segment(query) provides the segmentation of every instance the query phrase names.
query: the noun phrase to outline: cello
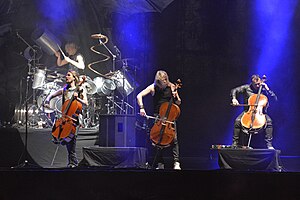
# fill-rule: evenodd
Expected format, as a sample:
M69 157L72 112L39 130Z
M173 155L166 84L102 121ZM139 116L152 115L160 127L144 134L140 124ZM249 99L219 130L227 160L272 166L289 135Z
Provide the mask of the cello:
M265 80L266 79L261 79L261 83L259 87L258 92L257 94L253 94L249 97L248 102L248 104L249 108L247 112L243 113L243 115L241 119L241 123L244 128L246 128L248 134L249 132L250 134L248 143L248 147L249 147L252 134L253 133L258 133L258 132L266 123L266 117L264 113L263 114L263 109L268 103L268 99L265 95L261 93L262 91L262 84Z
M264 113L263 112L263 108L267 105L268 101L268 98L263 94L261 94L262 88L262 83L260 86L257 94L254 94L249 97L248 102L249 107L248 111L244 113L241 119L242 126L250 130L254 129L258 129L262 128L265 124L266 122L266 118Z
M76 88L71 98L71 99L65 101L62 106L62 117L56 120L54 125L52 129L52 135L55 141L59 143L63 141L70 142L74 136L75 136L78 116L81 113L82 109L82 104L78 101L75 98L74 93L79 91L79 87L85 82L86 77L83 77L81 81L77 84Z
M178 118L180 114L180 110L179 106L173 103L173 97L172 97L169 102L165 102L161 104L160 108L159 113L160 118L156 117L155 122L150 132L150 138L153 144L158 146L161 147L167 147L174 139L176 132L175 124L175 120L178 119ZM175 91L179 88L181 88L182 84L180 79L179 78L175 84Z

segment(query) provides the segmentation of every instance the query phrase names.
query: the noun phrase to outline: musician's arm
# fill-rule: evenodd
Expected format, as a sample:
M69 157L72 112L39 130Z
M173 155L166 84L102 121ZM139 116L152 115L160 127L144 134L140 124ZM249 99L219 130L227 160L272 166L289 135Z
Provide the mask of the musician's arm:
M176 95L175 102L178 106L179 105L181 104L181 98L179 96L178 91Z
M178 90L177 90L175 85L173 84L171 85L172 91L172 93L174 97L175 103L175 104L180 105L181 103L181 99L179 95Z
M44 103L45 107L49 106L49 103L52 98L56 98L55 97L63 94L63 88L60 89L52 93L47 96Z
M86 90L83 90L79 98L76 94L76 100L83 104L86 104L84 105L88 106L88 102Z
M232 89L230 95L232 99L232 104L234 105L238 105L239 103L239 101L237 99L237 95L243 92L246 88L247 87L249 86L247 85L243 85Z
M57 51L55 54L55 55L57 58L57 66L62 66L68 63L65 59L63 60L62 60L60 52Z
M273 98L273 100L277 101L278 100L276 94L271 90L270 89L266 83L262 83L263 87L264 86L263 90L265 91L267 95Z
M146 115L146 114L143 102L143 97L149 94L155 95L154 94L154 84L152 84L150 85L140 92L137 96L137 102L140 108L140 114L144 116Z
M269 90L268 93L276 102L278 99L275 93L271 90Z
M67 61L65 62L70 63L80 69L84 69L85 67L84 61L82 56L80 55L79 55L76 57L77 61L75 61L69 58L70 57L64 57L66 58L62 61Z

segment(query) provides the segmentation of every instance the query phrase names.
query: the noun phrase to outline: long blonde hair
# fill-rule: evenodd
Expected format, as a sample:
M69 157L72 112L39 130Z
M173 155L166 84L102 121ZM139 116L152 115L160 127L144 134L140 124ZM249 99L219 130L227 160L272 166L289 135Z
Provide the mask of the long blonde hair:
M167 80L167 84L165 85L169 86L170 84L168 75L166 71L160 70L158 71L157 72L155 76L154 83L154 85L160 86L158 87L162 87L162 82L165 78Z

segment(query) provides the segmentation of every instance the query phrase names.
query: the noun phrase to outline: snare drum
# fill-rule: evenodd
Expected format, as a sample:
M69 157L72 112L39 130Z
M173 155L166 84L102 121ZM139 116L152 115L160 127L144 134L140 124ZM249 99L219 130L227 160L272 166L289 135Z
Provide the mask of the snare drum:
M45 84L46 72L45 70L40 69L36 69L33 79L32 88L35 89L42 89L43 85Z

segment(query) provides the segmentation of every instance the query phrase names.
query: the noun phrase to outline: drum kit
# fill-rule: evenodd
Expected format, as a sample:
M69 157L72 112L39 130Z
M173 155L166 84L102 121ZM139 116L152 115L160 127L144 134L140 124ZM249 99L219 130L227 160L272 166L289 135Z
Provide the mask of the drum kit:
M83 110L84 118L84 126L89 127L99 124L99 116L102 115L130 114L134 114L134 107L128 103L124 99L127 97L133 92L135 87L134 82L130 81L130 78L125 75L119 70L108 73L104 77L100 76L94 78L86 77L85 83L83 83L83 87L86 91L88 96L89 106ZM115 94L120 94L121 98Z
M133 114L133 106L126 102L123 97L128 97L134 90L133 82L131 82L129 76L126 75L120 70L106 74L105 78L99 76L92 79L88 76L85 75L86 79L82 86L88 96L89 106L83 108L83 126L89 128L98 126L99 122L99 115L129 114ZM34 68L31 78L32 83L31 86L33 93L33 100L29 107L28 114L28 124L33 127L52 127L53 123L56 118L61 116L62 98L57 96L49 101L50 108L47 108L43 106L47 96L62 87L63 87L65 75L53 70L50 70L41 66ZM22 106L15 109L15 120L20 124L25 124L25 110ZM117 92L122 97L116 96ZM82 79L83 75L78 78Z
M28 72L29 83L27 84L31 85L32 91L32 102L28 103L29 99L24 99L25 102L16 107L15 112L15 120L19 125L23 125L25 122L25 103L27 100L28 106L28 125L35 127L40 126L38 127L52 126L51 114L56 111L55 108L59 97L53 98L50 102L50 108L43 107L44 102L47 96L51 93L62 87L63 79L64 75L59 73L56 71L48 69L41 64L36 64Z
M27 76L25 100L16 107L14 118L18 125L27 125L40 128L52 127L56 118L61 117L62 97L54 97L49 103L50 107L47 108L43 106L47 96L58 89L63 87L65 76L60 69L65 69L60 67L48 68L42 64L38 64L39 57L40 48L33 48L36 46L30 46L20 35L20 37L33 53L33 55L28 54L26 58L28 61L28 72ZM89 106L83 108L83 116L82 125L87 128L99 126L99 115L134 114L134 107L128 102L128 97L135 89L137 85L134 79L127 72L127 63L128 59L120 59L123 64L122 69L116 71L113 63L113 71L104 75L91 68L91 63L88 67L94 72L99 75L93 79L87 76L82 86L88 96ZM101 40L103 35L96 34L91 37ZM32 96L27 95L30 85L32 90ZM57 43L53 43L54 48ZM33 102L28 102L30 98ZM43 45L47 47L52 45ZM82 79L83 75L78 78ZM105 41L101 44L104 45Z

